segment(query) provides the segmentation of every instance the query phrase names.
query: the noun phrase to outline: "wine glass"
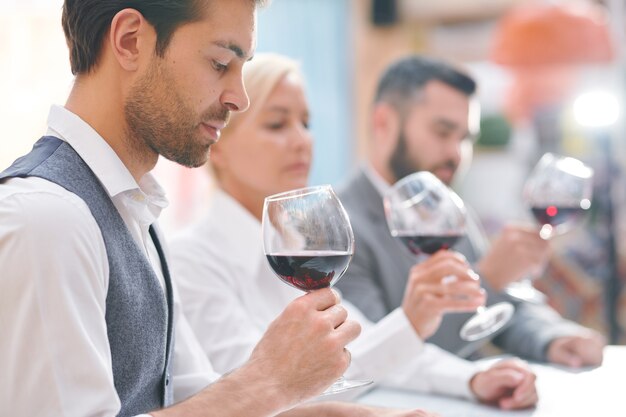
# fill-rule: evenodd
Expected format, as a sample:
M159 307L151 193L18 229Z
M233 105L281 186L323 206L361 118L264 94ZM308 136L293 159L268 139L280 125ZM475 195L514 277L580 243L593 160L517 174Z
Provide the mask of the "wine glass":
M306 292L329 287L335 284L346 271L354 251L354 236L347 213L330 185L323 185L294 190L270 196L265 199L262 218L264 250L270 266L277 276L284 282L298 289ZM331 394L371 384L372 380L347 380L342 376L321 395Z
M539 233L542 239L548 240L557 235L563 234L582 222L586 218L585 214L591 205L593 170L578 159L546 153L541 158L532 171L524 186L523 198L540 228ZM509 284L505 290L508 294L519 299L532 302L539 302L545 300L545 295L534 288L529 278Z
M384 198L385 213L391 235L400 239L414 255L426 254L430 255L441 249L449 249L465 234L466 212L462 199L430 172L422 171L410 175L400 180L389 189ZM497 331L509 321L514 311L513 304L506 302L501 302L488 307L479 307L476 312L463 326L460 332L461 338L467 341L476 341ZM444 281L453 280L455 277L444 277Z

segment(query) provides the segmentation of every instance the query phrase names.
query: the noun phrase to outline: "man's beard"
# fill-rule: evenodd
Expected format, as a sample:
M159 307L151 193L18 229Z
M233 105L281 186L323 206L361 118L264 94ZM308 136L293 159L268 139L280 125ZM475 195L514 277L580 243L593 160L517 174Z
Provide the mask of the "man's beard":
M193 110L177 90L175 81L160 63L158 58L154 58L155 60L144 76L133 87L125 104L124 110L128 130L126 139L130 142L131 148L140 153L146 151L146 147L159 155L185 166L190 167L197 167L203 165L208 159L210 144L200 135L200 122L219 121L227 121L230 113L228 109L218 103L201 116L197 116Z
M396 181L401 179L413 173L421 170L422 169L411 161L408 154L406 137L404 132L400 132L398 138L396 147L389 162L390 168L395 177Z
M412 161L408 149L406 136L403 130L398 137L397 144L389 162L389 166L396 180L397 181L415 172L422 171L429 171L434 174L439 168L451 168L455 173L458 166L453 160L448 160L431 167L422 166L415 161Z

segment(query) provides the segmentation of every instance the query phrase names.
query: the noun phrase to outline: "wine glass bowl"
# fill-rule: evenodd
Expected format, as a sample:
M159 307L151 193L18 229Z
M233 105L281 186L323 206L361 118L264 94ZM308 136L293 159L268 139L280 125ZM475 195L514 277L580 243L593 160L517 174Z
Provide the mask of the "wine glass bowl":
M556 155L551 153L546 153L541 158L532 171L524 186L523 197L536 221L540 226L540 236L545 239L565 233L586 218L585 214L591 205L593 170L582 162L574 158Z
M430 172L422 171L410 175L398 181L389 189L384 198L385 214L391 235L397 238L416 256L421 254L430 255L442 249L449 249L465 234L467 213L462 199ZM488 307L479 307L474 315L465 323L460 332L461 338L467 341L476 341L501 329L512 317L514 309L511 303L502 302ZM444 277L443 282L453 281L456 277Z
M347 269L354 250L354 238L347 213L330 186L317 186L294 190L270 196L265 199L262 221L265 253L271 268L282 281L303 291L309 291L329 287L335 284Z
M452 192L430 172L423 171L408 176L398 181L386 195L384 201L385 213L391 235L399 239L414 255L425 254L432 254L441 249L447 249L453 246L460 237L465 234L466 211L463 202L456 194Z

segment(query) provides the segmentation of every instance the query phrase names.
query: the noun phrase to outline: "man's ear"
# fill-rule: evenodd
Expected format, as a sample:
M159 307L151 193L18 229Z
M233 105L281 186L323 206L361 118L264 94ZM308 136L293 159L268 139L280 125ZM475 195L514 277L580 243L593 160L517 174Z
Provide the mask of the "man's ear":
M372 133L376 148L386 154L392 152L395 148L400 133L401 125L400 114L390 104L382 102L375 105L372 111Z
M108 38L109 46L119 65L126 71L135 71L140 67L141 58L148 54L152 55L156 44L156 32L140 12L134 9L129 8L119 11L113 18L110 26Z

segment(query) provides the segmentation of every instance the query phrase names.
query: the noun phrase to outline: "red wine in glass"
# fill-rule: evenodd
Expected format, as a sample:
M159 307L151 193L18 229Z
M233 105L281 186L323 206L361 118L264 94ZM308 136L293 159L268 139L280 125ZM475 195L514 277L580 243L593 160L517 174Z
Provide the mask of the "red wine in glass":
M551 205L544 207L533 206L531 209L533 215L539 224L544 225L549 225L553 227L568 224L574 224L580 221L584 217L586 210L579 206L569 207L565 207L553 205Z
M346 252L330 251L310 251L302 254L294 253L274 253L266 255L268 261L270 266L280 279L292 286L303 291L311 291L332 286L343 274L347 268L352 255Z
M402 242L414 255L425 254L431 255L440 250L445 249L450 249L459 240L462 235L458 234L450 234L448 235L399 235L397 236Z

